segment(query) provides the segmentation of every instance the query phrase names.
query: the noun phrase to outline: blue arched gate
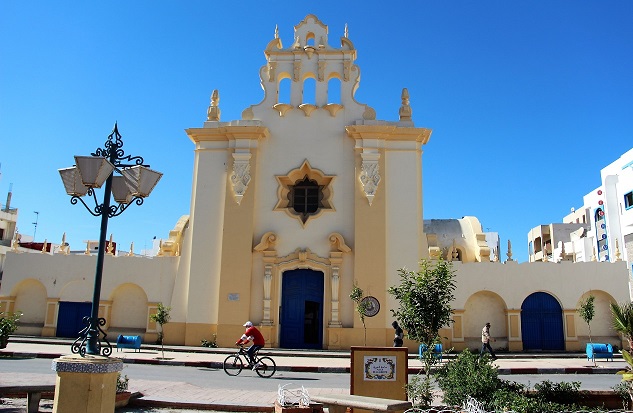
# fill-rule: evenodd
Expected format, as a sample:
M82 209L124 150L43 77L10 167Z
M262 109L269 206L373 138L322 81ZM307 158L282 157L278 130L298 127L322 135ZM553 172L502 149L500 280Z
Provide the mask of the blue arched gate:
M564 350L563 320L561 307L557 300L549 294L542 292L530 294L524 301L521 308L521 325L524 350Z
M280 323L280 347L285 348L310 349L322 349L323 327L323 305L324 277L322 272L308 269L296 269L298 270L284 271L282 279L282 301Z

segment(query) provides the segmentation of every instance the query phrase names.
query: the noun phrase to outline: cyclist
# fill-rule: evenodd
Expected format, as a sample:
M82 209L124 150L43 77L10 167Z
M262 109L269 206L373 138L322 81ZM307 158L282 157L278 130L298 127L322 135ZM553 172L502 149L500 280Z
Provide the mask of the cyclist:
M265 346L265 341L262 335L258 329L254 327L252 321L248 321L242 326L246 327L245 333L241 337L236 343L236 345L240 345L248 343L250 341L254 342L247 350L247 354L250 360L249 361L254 371L258 367L255 363L255 355L257 351Z

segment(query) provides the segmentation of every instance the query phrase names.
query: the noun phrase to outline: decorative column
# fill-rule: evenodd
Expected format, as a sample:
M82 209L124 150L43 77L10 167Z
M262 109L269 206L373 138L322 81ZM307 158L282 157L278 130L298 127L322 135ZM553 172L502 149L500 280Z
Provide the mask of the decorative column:
M343 259L342 260L343 253L347 253L352 250L346 245L342 235L333 232L328 238L332 246L330 254L331 280L331 317L327 327L338 328L343 327L339 317L339 301L340 269Z
M264 326L272 326L274 325L271 314L271 300L272 281L274 264L277 258L277 252L274 246L277 240L276 235L272 232L267 232L262 236L261 241L253 250L263 254L264 268L263 291L264 292L263 301L263 315L261 325Z
M340 280L339 273L339 266L342 259L339 260L331 258L330 261L332 262L331 273L331 292L332 296L331 303L331 319L328 324L328 327L340 328L342 325L339 318L339 284ZM334 261L340 261L335 264Z
M264 280L263 286L264 290L263 307L263 316L262 325L272 326L273 322L271 318L271 293L272 275L272 271L273 267L268 261L265 265Z

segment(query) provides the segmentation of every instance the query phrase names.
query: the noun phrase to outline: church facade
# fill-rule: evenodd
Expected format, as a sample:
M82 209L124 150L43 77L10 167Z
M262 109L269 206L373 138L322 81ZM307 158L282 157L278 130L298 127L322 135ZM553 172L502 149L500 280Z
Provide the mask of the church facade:
M156 326L148 319L160 302L171 307L171 321L165 325L165 343L195 345L215 337L219 346L230 346L242 334L244 321L250 320L260 328L270 347L346 349L353 345L392 345L391 310L397 306L386 290L398 282L397 269L404 267L415 270L420 259L454 261L457 283L453 325L442 331L446 347L477 348L482 325L490 321L499 348L516 349L579 350L589 333L575 312L579 302L590 294L596 296L597 318L592 327L593 338L621 346L621 338L610 328L608 303L629 301L629 277L624 262L600 263L545 262L518 264L511 257L503 264L486 242L480 222L474 217L446 220L423 220L423 150L432 130L414 125L408 91L403 88L400 100L393 103L395 121L377 120L375 109L354 99L360 80L356 50L345 29L340 37L330 36L329 29L315 16L309 15L295 27L294 40L285 48L277 32L265 48L266 63L258 70L265 96L261 102L245 108L240 120L222 121L219 91L214 90L203 126L185 130L194 147L194 172L190 212L179 220L155 258L108 255L105 261L100 314L106 318L108 334L139 333L147 343L157 339ZM71 334L74 315L82 312L91 296L92 280L85 277L94 267L94 255L22 254L16 249L8 253L0 294L0 310L24 311L22 333L50 336ZM371 298L372 314L362 326L348 295L356 284Z

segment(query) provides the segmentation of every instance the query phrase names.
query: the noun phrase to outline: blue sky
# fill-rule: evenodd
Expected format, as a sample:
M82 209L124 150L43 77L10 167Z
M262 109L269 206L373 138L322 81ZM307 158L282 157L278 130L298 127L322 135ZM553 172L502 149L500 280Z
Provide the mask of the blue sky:
M166 238L179 217L189 213L194 148L183 129L203 126L212 89L220 89L222 121L239 119L243 109L262 100L258 71L265 62L263 52L277 25L285 48L293 42L293 27L308 14L316 14L329 28L329 42L337 47L347 22L350 39L357 49L362 78L355 99L376 109L378 119L397 120L402 87L408 87L416 126L434 129L423 156L424 218L458 218L469 214L478 217L486 230L500 232L503 258L508 238L512 241L515 260L527 260L527 232L536 225L560 221L572 207L581 207L583 195L600 185L600 170L633 146L633 1L379 1L260 2L162 1L55 2L7 0L0 2L0 202L4 204L10 183L13 188L12 207L19 208L19 231L32 237L37 210L39 215L36 239L60 242L64 231L73 249L84 249L83 240L98 239L99 221L78 205L71 206L56 169L73 165L73 155L87 155L102 146L117 120L127 154L138 155L165 175L142 207L131 206L123 215L110 220L108 231L125 251L133 241L137 252L151 245L152 237Z

